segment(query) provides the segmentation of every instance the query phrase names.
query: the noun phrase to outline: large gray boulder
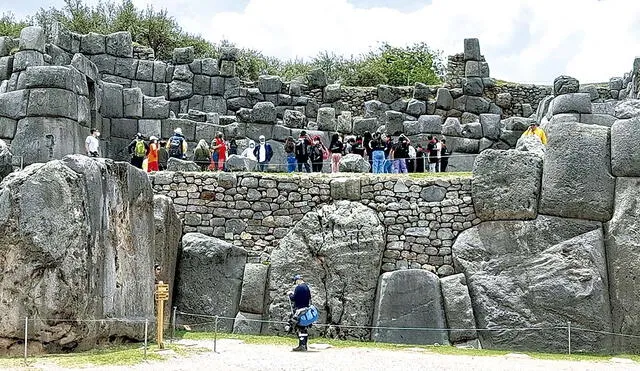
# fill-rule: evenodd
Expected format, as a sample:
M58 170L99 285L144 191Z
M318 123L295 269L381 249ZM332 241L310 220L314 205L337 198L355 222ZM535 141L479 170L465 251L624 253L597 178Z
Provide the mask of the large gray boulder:
M0 138L0 182L3 179L13 171L12 158L12 154L9 149L8 145L2 140Z
M611 126L611 166L613 175L620 177L640 177L640 151L638 151L638 143L640 143L640 116L635 118L624 120L618 120Z
M251 117L253 122L267 124L274 124L277 118L275 106L272 102L257 102L254 106L251 112Z
M165 303L165 319L168 324L171 317L173 303L173 292L175 281L175 275L177 263L177 258L182 236L182 223L176 212L171 198L163 195L154 195L153 202L155 234L154 265L160 265L160 270L155 276L156 280L169 284L169 299Z
M12 174L0 183L0 254L10 259L0 259L0 309L3 315L0 325L0 354L22 350L24 316L41 318L30 321L29 342L34 349L47 352L93 348L97 343L117 339L144 339L144 319L153 320L153 253L154 235L153 193L147 175L127 164L75 155L42 164L35 164ZM114 318L97 326L89 326L84 322L43 320L56 318L69 319Z
M533 153L514 150L505 151L489 149L480 153L477 157L473 169L472 194L476 215L483 220L508 220L535 219L537 215L538 200L540 193L540 185L542 174L542 157Z
M233 333L236 334L258 335L261 333L262 323L262 314L258 314L239 312L238 313L235 318L233 325Z
M374 311L373 326L376 327L446 329L446 323L439 279L435 274L425 270L417 269L411 269L384 273L379 279L376 302ZM447 331L389 329L380 328L372 330L372 340L378 342L409 344L448 344L449 340Z
M182 160L177 158L169 158L167 165L167 171L188 172L200 172L201 170L199 165L192 161Z
M198 233L186 233L182 239L182 248L178 265L176 289L176 302L178 307L183 312L195 314L226 317L231 319L220 319L218 325L218 330L229 332L233 330L233 320L238 312L242 282L247 254L246 250L219 239ZM211 319L180 315L178 321L184 323L211 322ZM214 326L205 325L210 329Z
M586 93L571 93L558 96L554 98L552 103L550 106L550 110L553 115L567 113L573 113L590 114L592 111L590 95Z
M317 118L318 130L325 131L335 131L337 122L336 119L336 112L335 108L329 107L322 107L318 109Z
M254 171L258 163L256 160L238 155L230 155L225 164L228 170L234 172L241 172Z
M263 75L259 77L258 86L260 93L280 93L282 82L279 76Z
M456 270L465 273L478 328L496 330L478 332L483 347L523 350L548 351L566 351L567 344L566 331L559 331L555 326L563 326L570 320L573 326L598 331L611 331L611 321L607 273L602 228L599 222L544 216L540 216L534 221L516 221L484 222L461 233L457 238L452 249ZM610 337L597 332L573 331L572 336L572 349L593 352L605 352L610 350Z
M283 125L290 128L305 128L306 126L307 119L304 113L296 110L285 110L283 116Z
M445 313L449 330L449 340L453 343L458 343L467 341L477 339L476 323L469 292L464 274L460 273L455 275L444 277L440 279L441 288Z
M545 146L537 135L528 135L526 136L521 136L518 140L516 144L516 150L526 152L532 153L539 156L540 158L544 158L546 150Z
M294 274L302 274L311 288L313 304L320 309L320 322L333 324L338 329L338 336L345 338L370 339L370 331L366 329L343 327L339 326L369 326L372 322L375 294L385 243L384 228L375 211L357 202L345 201L337 201L332 204L319 207L308 213L296 224L274 249L271 255L271 264L269 276L269 320L280 321L287 318L290 311L286 292L292 289L291 279ZM281 325L274 324L269 326L270 333L282 331Z
M580 88L579 81L571 76L562 75L557 77L554 81L553 90L554 95L557 96L565 94L578 93Z
M18 121L15 136L12 142L12 152L14 156L22 156L25 165L36 163L46 162L55 159L60 159L67 155L78 153L84 153L84 140L89 134L89 129L81 126L76 121L65 118L33 117L27 117Z
M640 116L640 100L635 99L629 99L631 100L626 100L619 103L614 107L614 116L620 119L627 119L636 117Z
M262 314L264 310L264 302L266 290L266 285L269 267L268 265L257 263L245 264L244 276L242 283L241 298L240 296L239 311L244 312Z
M640 333L640 313L637 309L640 302L640 292L637 287L640 283L640 276L638 275L640 258L640 239L638 235L640 228L640 215L638 211L638 199L640 199L640 178L618 178L616 185L615 210L612 219L606 224L606 245L613 327L614 332L619 333L636 335ZM640 342L637 338L623 337L615 337L617 352L637 352L640 348Z
M612 217L615 182L615 178L610 174L611 160L609 141L609 129L605 127L575 123L562 123L560 124L551 124L548 131L549 138L543 168L542 188L539 212L545 214L573 218L607 221Z
M361 156L356 154L348 154L342 157L339 164L339 172L366 173L370 170L371 166L368 161Z

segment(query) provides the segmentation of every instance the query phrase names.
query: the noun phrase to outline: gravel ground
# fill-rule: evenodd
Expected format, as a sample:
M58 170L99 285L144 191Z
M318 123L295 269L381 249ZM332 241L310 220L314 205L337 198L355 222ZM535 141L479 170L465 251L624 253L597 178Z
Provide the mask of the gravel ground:
M82 370L118 371L123 370L226 370L230 371L243 370L329 370L333 371L380 370L461 370L469 371L492 370L555 370L584 370L595 371L640 370L640 364L624 359L615 359L605 362L567 361L556 361L532 359L525 355L515 354L491 357L477 356L443 355L426 351L421 349L385 350L370 348L333 348L319 344L315 345L306 353L291 353L291 348L279 345L260 345L246 344L237 340L222 339L217 342L217 353L205 352L186 358L179 358L164 362L152 362L135 366L121 367L110 367L82 368ZM213 349L212 341L185 341L184 344ZM49 365L36 363L35 368L50 371L62 369Z

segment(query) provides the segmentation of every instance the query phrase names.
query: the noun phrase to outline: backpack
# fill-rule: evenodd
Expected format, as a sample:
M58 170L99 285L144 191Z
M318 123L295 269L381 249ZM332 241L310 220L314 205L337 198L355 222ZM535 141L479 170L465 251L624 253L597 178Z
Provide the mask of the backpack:
M146 153L146 149L144 141L140 139L137 139L136 142L134 153L136 157L145 157Z
M178 136L173 136L170 138L169 155L172 157L178 157L182 156L182 138Z
M319 311L318 310L314 305L310 305L306 312L299 317L298 320L298 325L306 327L314 323L318 320L319 315Z
M301 157L306 157L308 154L308 150L306 141L304 138L300 138L296 144L295 147L295 152L296 156Z

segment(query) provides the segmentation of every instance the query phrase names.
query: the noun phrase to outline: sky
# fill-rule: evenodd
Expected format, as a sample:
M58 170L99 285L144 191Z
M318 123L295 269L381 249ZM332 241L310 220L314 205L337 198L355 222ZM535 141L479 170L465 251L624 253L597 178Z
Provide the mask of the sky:
M325 50L348 56L363 53L383 41L399 46L423 41L435 49L442 50L445 57L463 51L463 38L479 37L482 52L489 63L492 77L522 83L550 84L557 75L566 74L576 77L582 82L602 82L631 70L634 58L640 55L640 1L636 0L133 0L140 8L152 4L157 8L166 8L186 31L199 34L213 42L227 39L239 46L260 50L265 54L282 58L310 58ZM0 2L0 13L10 11L19 17L34 13L43 3L35 0L23 0L19 2ZM63 0L50 0L48 6L61 7Z

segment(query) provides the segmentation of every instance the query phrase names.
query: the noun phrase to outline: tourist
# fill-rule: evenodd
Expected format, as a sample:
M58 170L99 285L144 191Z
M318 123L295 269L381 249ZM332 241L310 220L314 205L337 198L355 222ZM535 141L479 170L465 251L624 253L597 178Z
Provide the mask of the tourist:
M256 149L255 142L256 141L250 140L249 141L248 147L241 153L241 156L253 160L257 162L258 161L256 156L254 153L255 147Z
M159 146L158 155L158 159L159 167L160 171L163 171L167 169L167 165L169 157L169 154L166 148L168 142L164 141L160 141Z
M525 132L523 132L522 137L533 135L536 135L541 141L543 145L547 145L547 138L545 133L543 129L539 127L538 123L537 122L533 122Z
M309 148L311 145L311 140L304 129L300 134L300 135L295 145L295 155L297 163L298 172L302 172L304 167L305 172L310 173L311 171L309 163Z
M148 151L148 146L145 142L141 133L137 133L135 137L129 145L128 148L128 152L131 156L130 164L142 170L144 160Z
M371 170L372 168L372 162L373 164L372 157L372 148L370 147L370 143L372 139L372 135L369 131L365 131L363 135L363 146L365 150L365 156L369 163L370 167Z
M373 173L378 174L384 173L385 153L385 144L382 139L381 133L375 133L372 140L370 141L369 146L372 150L372 169Z
M429 172L435 173L437 171L437 167L439 154L437 143L438 144L437 138L430 135L428 137L427 151L429 156L428 158L429 160Z
M442 172L446 172L447 167L448 165L448 161L451 154L451 152L448 148L446 144L446 139L442 139L441 142L441 149L440 154L441 152L440 161L440 167L439 171Z
M253 153L258 162L259 171L263 172L266 171L268 165L273 155L273 151L271 145L267 143L264 135L259 136L259 145L255 148Z
M315 136L313 139L313 143L310 149L309 154L312 168L312 172L322 172L323 163L327 149L322 142L320 136Z
M417 157L416 149L411 145L409 145L408 150L408 157L406 161L407 167L409 173L414 173L415 171L416 155Z
M350 153L359 155L360 156L364 158L365 158L365 147L363 143L363 139L361 136L357 136L354 143L352 144Z
M408 173L407 169L406 160L409 155L409 139L403 134L401 134L398 139L398 141L393 148L391 153L391 157L393 160L393 174L402 173Z
M302 275L294 275L293 280L296 286L294 291L289 291L287 294L292 303L292 309L293 309L291 325L296 329L298 336L299 343L297 347L292 349L292 351L307 351L308 331L308 326L311 324L301 323L300 319L304 315L311 309L311 293L310 289L303 279ZM317 309L315 315L317 320Z
M355 144L355 138L351 137L347 139L346 142L342 139L339 140L343 143L344 143L344 146L343 155L352 154L353 145Z
M92 157L99 157L99 140L100 132L95 128L90 129L90 135L86 137L85 144L85 151L87 156Z
M392 173L392 167L393 161L391 155L392 149L393 151L394 143L393 138L390 136L385 137L387 138L383 138L383 141L385 145L385 156L384 173Z
M159 171L159 147L158 138L152 135L150 138L148 155L147 160L147 171L150 172Z
M169 157L173 158L184 159L188 148L187 142L184 136L183 136L181 128L176 128L173 135L169 139L166 147L168 151Z
M211 162L211 154L210 149L205 139L201 139L196 147L194 151L194 162L200 167L201 171L206 171L209 166L210 166Z
M335 173L339 172L339 164L341 160L342 156L342 152L344 151L344 146L338 134L334 133L332 136L331 142L329 148L330 153L331 151L331 173Z
M237 155L238 153L238 146L235 139L231 139L229 142L228 149L228 156L226 157L233 155Z
M421 145L417 145L416 150L416 172L420 173L424 173L425 169L425 153L423 148Z
M287 172L291 173L295 171L297 165L296 161L295 148L294 138L290 136L286 138L284 148L287 160Z
M224 171L224 165L226 160L227 148L223 133L219 131L211 144L211 157L212 161L210 166L210 170L215 171Z

